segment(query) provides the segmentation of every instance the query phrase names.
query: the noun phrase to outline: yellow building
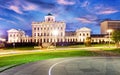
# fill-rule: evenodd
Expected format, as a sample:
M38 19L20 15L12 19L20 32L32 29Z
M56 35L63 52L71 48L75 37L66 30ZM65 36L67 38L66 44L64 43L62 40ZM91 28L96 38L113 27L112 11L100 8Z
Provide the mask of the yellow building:
M107 34L107 30L111 29L114 30L120 30L120 20L107 20L109 21L105 21L101 22L100 27L101 25L101 34Z

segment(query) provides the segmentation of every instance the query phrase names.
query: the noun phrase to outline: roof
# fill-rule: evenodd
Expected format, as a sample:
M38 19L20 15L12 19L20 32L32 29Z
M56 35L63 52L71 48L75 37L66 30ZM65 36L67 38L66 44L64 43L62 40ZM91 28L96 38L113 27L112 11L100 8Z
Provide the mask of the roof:
M86 27L83 27L77 30L78 31L90 31L92 30Z
M105 37L107 35L103 34L92 34L91 37L96 37L94 38L101 37Z
M18 29L19 30L15 29L11 29L6 32L19 32L26 33L22 30Z
M66 31L65 34L65 36L74 36L75 34L75 32L73 31Z
M11 29L6 32L19 32L19 31L15 29Z

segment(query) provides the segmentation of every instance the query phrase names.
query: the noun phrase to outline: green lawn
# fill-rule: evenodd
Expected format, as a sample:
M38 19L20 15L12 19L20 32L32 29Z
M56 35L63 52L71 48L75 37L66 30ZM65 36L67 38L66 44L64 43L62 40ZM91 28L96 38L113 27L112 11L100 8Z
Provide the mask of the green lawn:
M8 56L0 57L0 67L11 65L16 64L26 63L30 62L34 62L35 61L48 59L55 58L67 57L82 56L96 56L98 55L93 52L82 50L60 50L62 51L59 50L57 51L50 51L36 52L28 54L23 54Z
M3 50L35 50L39 48L29 47L17 47L15 48L6 48ZM76 45L64 46L57 46L57 48L82 48L87 47L83 44L79 44L81 45ZM108 44L91 44L91 47L108 47L110 45ZM114 47L116 45L114 44L110 44L111 47Z
M101 49L107 52L111 52L115 53L120 54L120 48L103 48L105 49Z
M109 44L92 44L92 47L109 47ZM110 44L110 47L114 47L116 45L114 44Z

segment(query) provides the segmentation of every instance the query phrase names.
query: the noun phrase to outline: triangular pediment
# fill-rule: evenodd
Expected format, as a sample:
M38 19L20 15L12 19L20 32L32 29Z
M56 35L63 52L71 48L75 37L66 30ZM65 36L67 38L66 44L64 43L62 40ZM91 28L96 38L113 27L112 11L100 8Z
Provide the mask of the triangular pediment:
M78 31L90 31L92 30L86 27L83 27L77 30Z
M11 29L6 32L19 32L19 31L15 29Z

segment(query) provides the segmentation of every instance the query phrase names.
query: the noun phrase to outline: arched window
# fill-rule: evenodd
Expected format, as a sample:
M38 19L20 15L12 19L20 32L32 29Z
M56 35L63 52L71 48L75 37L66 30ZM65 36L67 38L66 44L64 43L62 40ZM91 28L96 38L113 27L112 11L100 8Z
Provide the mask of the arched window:
M50 18L48 18L48 21L50 21Z
M39 31L39 28L38 29Z
M81 37L81 32L80 35Z
M87 32L87 37L89 35Z
M46 28L43 29L46 30Z
M44 33L44 36L46 36L46 33Z
M36 28L33 29L36 30Z
M41 35L42 37L42 32Z
M39 32L38 35L39 37Z
M83 35L84 36L85 36L84 32Z

